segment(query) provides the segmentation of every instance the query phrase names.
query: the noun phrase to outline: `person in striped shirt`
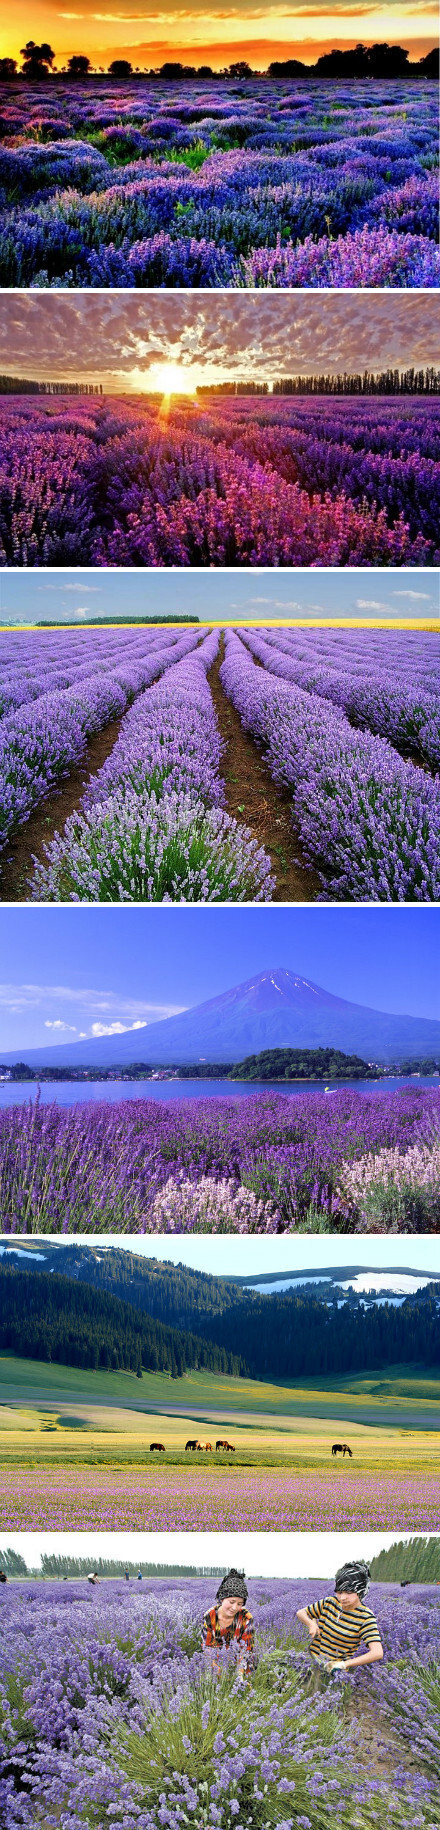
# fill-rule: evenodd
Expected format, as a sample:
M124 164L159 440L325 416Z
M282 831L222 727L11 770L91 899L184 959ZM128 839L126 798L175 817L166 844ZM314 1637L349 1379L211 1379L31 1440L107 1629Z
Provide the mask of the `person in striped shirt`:
M246 1608L248 1591L243 1573L232 1569L224 1578L217 1592L216 1603L204 1616L202 1630L202 1650L229 1647L233 1640L238 1646L238 1676L243 1679L255 1663L254 1630L252 1614Z
M378 1625L374 1615L365 1604L365 1596L369 1587L370 1573L368 1565L362 1561L345 1564L336 1574L334 1594L298 1610L297 1617L308 1629L311 1642L310 1650L314 1663L323 1665L330 1671L337 1669L348 1670L383 1659L383 1648ZM367 1651L359 1652L362 1641L366 1645Z

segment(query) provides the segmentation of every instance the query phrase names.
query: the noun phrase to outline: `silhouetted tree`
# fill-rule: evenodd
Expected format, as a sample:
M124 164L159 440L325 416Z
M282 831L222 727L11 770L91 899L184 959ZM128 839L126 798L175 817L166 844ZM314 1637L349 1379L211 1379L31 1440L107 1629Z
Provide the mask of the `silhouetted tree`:
M109 74L117 78L124 78L132 75L133 73L131 64L128 60L120 59L114 59L109 67Z
M47 42L38 45L31 40L21 49L20 54L24 58L21 74L28 79L34 80L48 77L56 54Z
M305 76L311 73L308 67L300 61L295 59L287 59L286 61L278 62L274 62L269 65L267 73L268 77L275 79L282 78L294 78L298 76Z
M10 57L2 57L0 60L0 81L6 81L10 80L16 75L17 65L16 60Z
M241 80L246 80L252 78L254 73L246 61L236 61L229 66L226 72L227 76Z
M67 73L70 77L80 79L86 77L89 73L91 66L89 57L81 54L75 54L68 60Z

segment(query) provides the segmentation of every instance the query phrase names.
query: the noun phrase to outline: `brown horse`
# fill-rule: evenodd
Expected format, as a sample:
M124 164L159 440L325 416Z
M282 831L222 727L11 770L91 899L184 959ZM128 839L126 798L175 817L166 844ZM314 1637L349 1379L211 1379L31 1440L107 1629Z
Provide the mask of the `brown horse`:
M352 1451L347 1443L337 1443L332 1446L331 1454L335 1457L339 1452L345 1457L346 1453L352 1459Z
M220 1439L216 1441L216 1451L220 1451L235 1452L235 1446L230 1444L228 1440L225 1439L223 1440Z
M160 1451L165 1453L165 1444L158 1442L154 1442L150 1444L150 1452Z

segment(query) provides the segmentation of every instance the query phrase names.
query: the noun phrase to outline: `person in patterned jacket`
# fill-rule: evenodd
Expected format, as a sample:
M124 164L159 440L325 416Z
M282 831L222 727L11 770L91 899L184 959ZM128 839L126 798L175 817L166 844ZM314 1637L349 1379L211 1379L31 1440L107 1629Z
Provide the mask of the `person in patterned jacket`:
M328 1671L340 1669L350 1670L383 1659L383 1649L378 1625L374 1615L364 1602L371 1576L367 1563L360 1561L346 1564L336 1573L334 1594L298 1610L297 1617L308 1629L311 1641L310 1649L314 1663L324 1665ZM368 1651L359 1651L362 1642Z
M248 1592L244 1574L232 1568L223 1579L217 1592L215 1604L204 1615L202 1630L202 1650L228 1647L234 1642L238 1644L238 1672L241 1679L245 1677L255 1664L255 1642L253 1618L246 1606Z

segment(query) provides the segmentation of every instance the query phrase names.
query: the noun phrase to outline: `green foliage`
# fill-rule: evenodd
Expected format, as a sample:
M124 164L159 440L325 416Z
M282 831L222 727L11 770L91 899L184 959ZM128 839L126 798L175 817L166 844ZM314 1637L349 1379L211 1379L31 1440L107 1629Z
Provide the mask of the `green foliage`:
M0 1345L25 1357L87 1368L130 1371L141 1376L143 1367L149 1371L170 1372L172 1376L182 1377L188 1368L205 1366L214 1371L240 1373L243 1363L218 1345L138 1313L131 1304L125 1303L115 1296L55 1273L24 1271L0 1264Z
M440 1537L430 1537L419 1536L406 1540L401 1540L382 1550L371 1562L372 1580L385 1582L406 1581L424 1583L440 1583Z
M376 1073L363 1059L355 1055L349 1055L332 1047L315 1049L281 1047L265 1050L247 1057L234 1067L230 1075L231 1079L253 1080L262 1081L266 1080L329 1079L346 1078L355 1079L374 1078Z

